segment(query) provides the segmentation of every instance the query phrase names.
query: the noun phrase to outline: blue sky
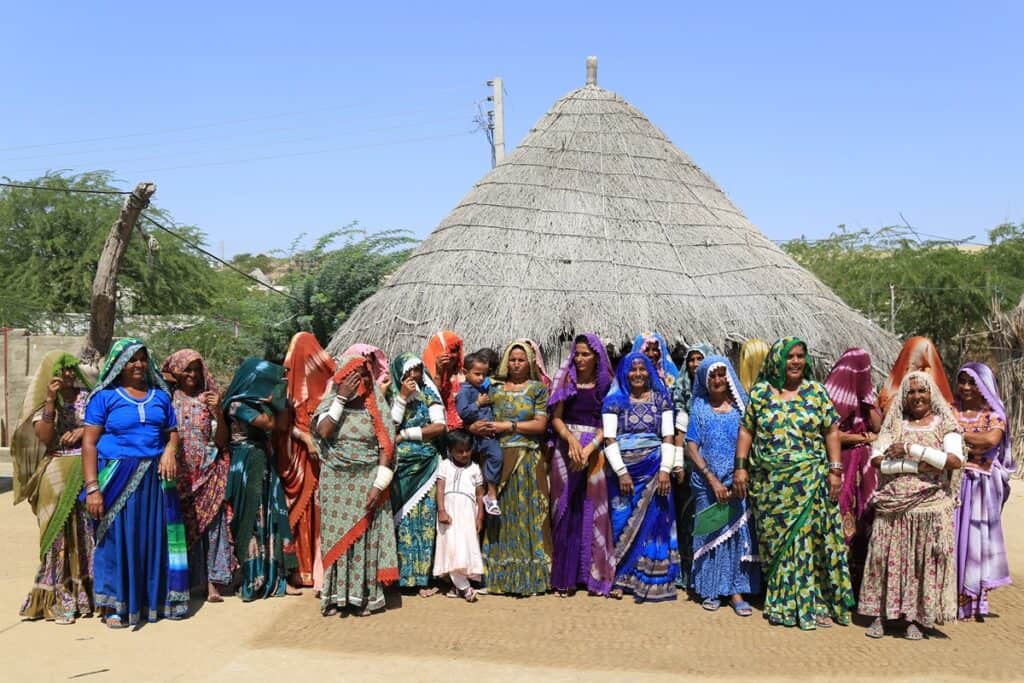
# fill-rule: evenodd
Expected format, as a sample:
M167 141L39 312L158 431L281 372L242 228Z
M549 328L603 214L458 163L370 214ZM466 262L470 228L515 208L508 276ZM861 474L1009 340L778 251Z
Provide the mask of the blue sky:
M489 168L489 149L482 133L469 133L489 77L505 79L507 140L510 150L559 97L583 84L585 56L600 57L599 83L631 101L714 178L757 226L772 239L825 236L838 225L873 228L901 222L900 213L922 232L953 237L978 236L1001 222L1024 222L1024 40L1024 2L837 2L504 3L494 10L485 3L64 3L9 3L0 32L6 106L0 108L0 175L26 180L52 169L111 169L126 189L143 179L157 182L157 202L180 222L198 225L227 255L287 247L298 234L318 235L357 219L366 229L406 228L423 238Z

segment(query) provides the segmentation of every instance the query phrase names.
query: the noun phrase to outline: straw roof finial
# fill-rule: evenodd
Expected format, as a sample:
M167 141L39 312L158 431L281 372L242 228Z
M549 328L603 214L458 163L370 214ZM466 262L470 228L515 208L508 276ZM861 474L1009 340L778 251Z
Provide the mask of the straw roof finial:
M597 85L597 56L588 56L586 60L586 85Z

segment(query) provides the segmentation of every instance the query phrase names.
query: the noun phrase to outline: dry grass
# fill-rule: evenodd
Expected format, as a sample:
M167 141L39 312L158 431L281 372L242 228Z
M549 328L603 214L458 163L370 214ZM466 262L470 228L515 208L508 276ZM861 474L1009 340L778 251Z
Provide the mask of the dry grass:
M795 333L805 339L818 359L828 363L851 345L869 349L883 377L899 349L896 339L850 308L756 229L715 183L640 112L614 93L590 84L561 98L509 157L482 178L379 292L356 309L332 339L330 350L337 352L358 340L377 344L389 352L422 348L429 335L441 329L458 330L470 347L499 346L522 335L539 341L550 358L559 359L574 334L593 330L616 345L645 330L659 330L674 343L706 341L721 349L754 336L770 340Z
M1024 297L1015 308L1007 312L1001 311L994 303L992 313L989 319L989 350L995 355L997 380L1008 414L1009 426L1012 439L1011 446L1017 467L1015 477L1024 477Z

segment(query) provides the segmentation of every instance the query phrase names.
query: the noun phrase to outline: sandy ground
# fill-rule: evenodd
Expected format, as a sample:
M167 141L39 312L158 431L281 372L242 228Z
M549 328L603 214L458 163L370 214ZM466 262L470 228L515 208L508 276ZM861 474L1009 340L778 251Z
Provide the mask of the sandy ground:
M66 680L127 681L218 680L269 681L314 676L321 680L435 680L479 676L499 680L678 680L761 681L782 680L915 681L1024 680L1024 573L1015 572L1016 584L992 593L993 616L984 623L950 624L925 641L914 643L895 638L871 641L859 626L809 632L771 627L758 614L742 620L726 609L710 614L691 601L644 605L593 598L581 594L567 600L549 596L521 600L484 595L477 604L442 598L401 597L391 611L369 618L322 618L312 594L244 604L235 599L216 605L199 604L193 617L184 622L161 622L130 631L109 632L97 619L81 620L73 627L19 620L17 612L37 565L37 530L28 506L13 507L7 486L0 497L0 615L0 658L3 664L2 680ZM1019 570L1024 553L1024 482L1017 482L1004 516L1012 565Z

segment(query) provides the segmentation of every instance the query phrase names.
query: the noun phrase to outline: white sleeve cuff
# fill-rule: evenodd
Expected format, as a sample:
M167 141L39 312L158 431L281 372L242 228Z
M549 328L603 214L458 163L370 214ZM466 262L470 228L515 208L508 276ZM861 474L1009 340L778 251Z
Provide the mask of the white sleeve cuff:
M391 411L391 417L394 423L399 424L403 421L405 413L406 403L405 399L400 395L398 395L392 404Z
M336 396L330 406L327 414L329 418L333 420L336 424L340 423L343 412L347 401L340 396Z
M673 410L665 410L661 416L661 437L670 437L675 435L675 424Z
M675 469L683 469L685 466L685 446L675 446L675 461L673 467Z
M661 460L660 471L667 473L671 471L675 462L676 456L676 448L674 444L662 443L660 447Z
M432 404L428 409L429 419L432 424L446 424L446 416L444 407L440 404Z
M684 410L680 410L676 413L675 422L675 427L677 431L685 433L687 431L689 420L689 414Z
M618 443L613 443L605 447L604 452L605 457L609 465L616 474L619 475L626 473L627 469L623 461Z
M372 487L382 491L387 489L391 482L393 477L393 471L387 467L378 465L375 478Z
M409 441L423 441L422 428L418 427L410 427L399 431L404 440Z
M963 463L965 459L963 448L964 443L962 435L956 432L952 432L945 435L943 441L943 448L945 452L954 455Z
M617 434L618 417L616 414L608 413L602 413L603 437L607 439L615 439Z

